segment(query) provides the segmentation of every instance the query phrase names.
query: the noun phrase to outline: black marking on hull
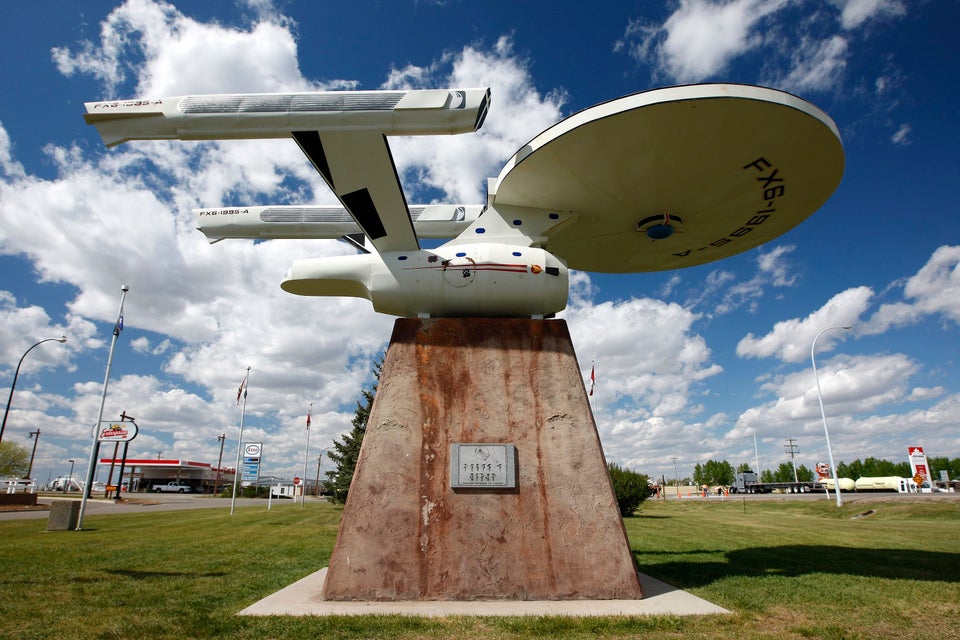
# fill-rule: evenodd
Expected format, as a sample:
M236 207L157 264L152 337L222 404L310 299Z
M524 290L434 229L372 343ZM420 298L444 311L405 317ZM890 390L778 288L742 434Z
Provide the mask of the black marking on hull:
M296 131L291 134L304 153L309 159L331 189L336 192L330 168L325 154L320 136L317 131Z
M387 235L379 213L368 190L364 188L353 192L341 195L340 199L350 212L369 238L374 241Z

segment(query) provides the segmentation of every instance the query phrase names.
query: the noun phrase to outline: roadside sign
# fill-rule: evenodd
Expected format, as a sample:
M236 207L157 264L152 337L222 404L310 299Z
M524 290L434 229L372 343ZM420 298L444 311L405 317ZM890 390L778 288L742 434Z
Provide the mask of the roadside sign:
M922 446L909 446L908 453L911 470L914 475L914 479L919 486L924 481L932 482L932 478L930 474L928 461ZM922 479L916 480L917 475Z
M299 477L295 477L293 480L293 484L295 485L299 485L300 481L300 479Z
M103 442L128 442L134 439L138 433L137 425L131 421L116 422L114 421L102 421L99 426L98 441Z
M242 486L248 486L259 481L259 474L261 461L262 443L246 443L244 446L244 456L243 463L241 467L241 482Z

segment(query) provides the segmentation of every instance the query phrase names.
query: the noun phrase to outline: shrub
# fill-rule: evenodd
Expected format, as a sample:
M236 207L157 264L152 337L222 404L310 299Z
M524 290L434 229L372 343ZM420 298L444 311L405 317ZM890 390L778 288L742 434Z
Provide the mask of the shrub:
M617 503L622 516L627 517L632 516L642 502L653 494L647 476L619 466L615 464L609 464L608 468Z

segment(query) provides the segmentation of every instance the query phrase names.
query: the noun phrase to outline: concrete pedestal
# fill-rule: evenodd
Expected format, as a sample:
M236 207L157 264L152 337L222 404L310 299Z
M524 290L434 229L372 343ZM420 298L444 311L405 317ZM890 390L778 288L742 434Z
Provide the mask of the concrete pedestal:
M66 501L54 501L51 505L48 521L47 531L64 531L76 529L77 524L79 520L79 514L81 502L76 500L70 500Z
M566 324L562 321L537 321L518 319L401 319L396 322L337 540L323 586L325 601L637 599L643 594L609 479L606 465ZM516 446L517 488L451 488L449 449L452 443L502 443Z

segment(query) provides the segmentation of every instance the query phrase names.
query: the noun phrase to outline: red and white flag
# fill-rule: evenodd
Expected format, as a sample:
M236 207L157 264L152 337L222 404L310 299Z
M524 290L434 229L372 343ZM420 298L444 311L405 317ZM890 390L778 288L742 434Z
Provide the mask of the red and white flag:
M311 424L311 418L312 404L311 402L310 409L308 409L308 413L306 419L306 430L309 431Z
M246 390L248 381L249 371L248 367L247 372L240 385L238 389L237 398L237 403L239 406L241 395L246 398Z
M590 378L590 383L589 396L593 396L595 385L595 365L592 364Z

